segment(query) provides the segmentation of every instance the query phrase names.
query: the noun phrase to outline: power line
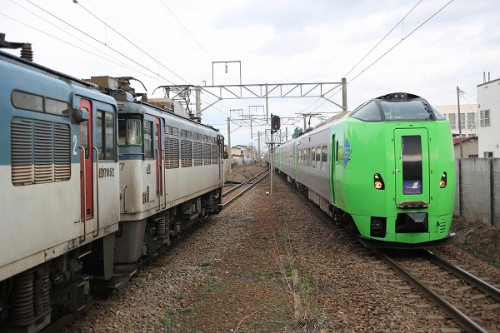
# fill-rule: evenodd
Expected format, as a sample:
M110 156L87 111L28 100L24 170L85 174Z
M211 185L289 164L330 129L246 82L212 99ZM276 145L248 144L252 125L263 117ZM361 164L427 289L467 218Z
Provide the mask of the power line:
M166 4L163 0L159 0L176 20L179 24L189 35L196 43L200 48L200 49L204 51L207 56L211 59L213 58L212 56L203 46L195 37L190 31L180 20L175 14Z
M86 8L76 0L72 0L78 5L85 11L93 17L109 28L129 43L139 50L148 57L160 65L164 68L182 81L187 82L186 80L185 80L180 76L169 68L164 65L158 60L142 49L142 48L125 36L120 32L105 22L100 18Z
M405 36L373 62L365 68L358 74L352 79L347 82L348 84L353 82L356 79L363 74L374 65L400 44L434 17L455 0L451 0L443 6L418 26ZM390 32L383 37L382 40L377 43L375 47L370 50L368 54L363 57L348 73L349 73L362 61L397 27L415 8L415 7L419 5L421 1L419 1L403 18L403 19L398 22L395 27L392 28ZM311 111L314 111L316 110L327 102L325 99L323 102ZM336 95L340 90L337 90L330 95L330 98ZM311 106L317 102L316 100Z
M125 68L139 72L142 75L144 75L154 79L155 78L148 74L138 71L138 70L119 62L119 60L110 55L105 53L101 51L105 56L97 54L87 49L81 47L70 42L64 40L47 32L29 25L24 22L20 21L5 14L0 14L18 23L48 36L54 39L78 49L88 53L97 57ZM23 6L11 0L11 2L33 15L51 25L57 29L62 31L77 40L88 46L92 49L95 49L91 44L76 36L67 31L62 29L53 23ZM105 57L110 57L110 59Z
M443 6L418 26L405 36L399 41L389 49L373 62L364 69L361 72L348 82L349 83L350 83L363 74L363 73L374 65L405 40L429 21L435 16L439 13L450 4L455 0L451 0Z
M137 61L131 58L123 53L101 41L90 35L82 30L67 22L53 14L41 7L29 0L24 0L53 17L74 29L83 34L89 38L100 44L101 44L122 56L123 57L135 64L143 68L161 78L164 80L173 84L171 81L143 65Z
M394 31L409 15L423 0L418 1L414 6L405 14L402 19L397 22L392 29L390 29L388 33L375 45L351 68L343 77L347 77L361 62L365 59Z

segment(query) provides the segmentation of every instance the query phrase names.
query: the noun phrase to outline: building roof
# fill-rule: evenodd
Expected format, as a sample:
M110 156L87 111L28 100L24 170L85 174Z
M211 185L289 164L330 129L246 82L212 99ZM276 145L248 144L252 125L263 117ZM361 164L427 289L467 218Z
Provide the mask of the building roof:
M460 143L461 140L462 142L462 143L467 141L471 141L475 139L477 140L479 138L476 136L470 136L468 137L461 137L463 138L455 137L453 139L453 144L454 146Z

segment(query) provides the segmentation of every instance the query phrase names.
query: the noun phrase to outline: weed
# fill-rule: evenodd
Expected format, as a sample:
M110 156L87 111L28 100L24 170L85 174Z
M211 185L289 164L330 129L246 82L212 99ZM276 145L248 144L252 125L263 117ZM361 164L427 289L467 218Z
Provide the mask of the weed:
M170 328L172 324L172 320L170 316L171 316L173 312L170 310L166 310L164 315L161 319L160 317L160 321L164 326L166 329Z
M212 292L216 290L220 287L220 283L219 283L216 278L210 277L206 286L204 289L207 292Z
M213 265L213 264L210 260L206 260L200 263L201 268L202 267L212 267Z
M181 312L186 313L193 313L195 309L193 305L190 305L186 306L180 309Z

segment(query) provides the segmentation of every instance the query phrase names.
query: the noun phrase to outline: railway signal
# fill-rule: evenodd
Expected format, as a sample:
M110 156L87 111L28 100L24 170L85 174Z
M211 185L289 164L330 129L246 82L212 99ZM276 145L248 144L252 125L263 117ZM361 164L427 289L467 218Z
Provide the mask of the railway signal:
M280 117L276 115L272 115L271 118L271 129L273 133L279 130L280 128Z

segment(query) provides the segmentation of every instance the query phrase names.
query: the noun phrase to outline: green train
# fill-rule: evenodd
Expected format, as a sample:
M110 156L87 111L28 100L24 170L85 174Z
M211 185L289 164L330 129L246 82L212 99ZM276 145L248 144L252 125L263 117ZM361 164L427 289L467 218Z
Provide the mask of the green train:
M275 148L274 163L278 172L286 175L287 180L306 192L309 198L335 219L341 221L368 246L381 247L414 248L444 245L454 237L450 230L454 206L456 183L454 153L449 121L423 98L412 94L398 92L372 99L352 111L346 111L311 131Z

